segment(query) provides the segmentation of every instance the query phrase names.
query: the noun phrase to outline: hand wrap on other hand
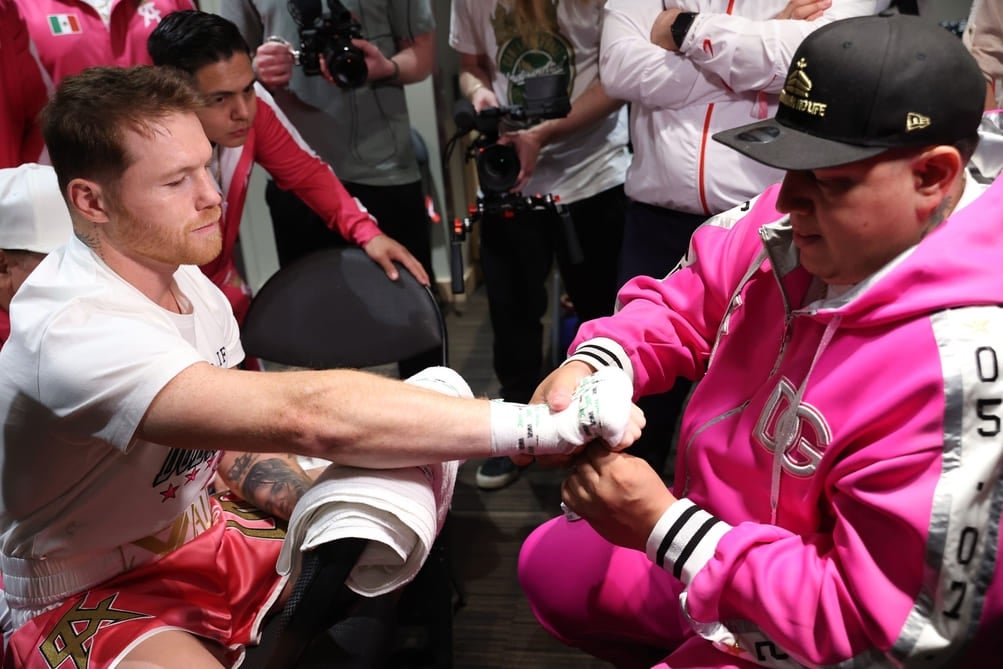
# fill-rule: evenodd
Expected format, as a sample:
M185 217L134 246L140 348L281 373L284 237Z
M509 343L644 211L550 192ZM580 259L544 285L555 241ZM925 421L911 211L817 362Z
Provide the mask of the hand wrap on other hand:
M611 367L602 369L583 379L573 394L570 405L560 412L552 413L546 404L525 405L498 401L491 404L492 449L495 456L520 454L533 455L573 453L586 443L595 439L602 439L612 446L617 445L623 438L630 416L633 389L630 380L622 370Z

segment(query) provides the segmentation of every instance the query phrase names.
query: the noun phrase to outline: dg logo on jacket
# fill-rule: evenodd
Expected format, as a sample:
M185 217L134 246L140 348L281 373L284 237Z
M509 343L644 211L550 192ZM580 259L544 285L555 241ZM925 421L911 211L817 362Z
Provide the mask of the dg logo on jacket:
M774 453L783 452L782 465L789 474L800 477L809 477L815 472L823 454L831 441L831 432L820 412L808 403L798 403L795 387L786 378L782 378L774 389L764 407L756 426L755 437L766 449Z

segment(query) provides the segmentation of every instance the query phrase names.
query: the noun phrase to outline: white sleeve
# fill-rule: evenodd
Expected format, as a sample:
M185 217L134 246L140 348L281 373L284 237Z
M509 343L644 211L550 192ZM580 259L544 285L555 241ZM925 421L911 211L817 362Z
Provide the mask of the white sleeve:
M1003 7L998 0L974 0L963 37L964 42L988 79L992 80L997 85L996 80L1003 77Z
M93 435L124 451L131 445L135 433L151 402L169 381L190 365L206 360L196 349L183 340L169 321L128 312L91 314L85 310L71 308L54 319L47 328L39 345L38 393L41 405L66 420L63 425L72 425L73 433Z
M624 372L631 383L633 383L634 375L631 362L624 348L614 340L603 337L597 337L583 341L578 345L573 353L563 362L561 367L573 361L585 362L595 370L599 370L605 367L613 367L618 368Z
M681 52L706 74L718 80L731 91L780 93L795 50L809 33L830 22L851 17L877 14L889 6L889 0L834 0L832 7L820 18L814 21L790 20L765 20L725 14L698 13L681 47Z
M704 76L686 56L662 48L650 42L650 32L656 18L662 12L660 3L643 0L609 0L604 11L600 57L600 77L604 90L612 97L640 104L652 109L679 109L691 104L714 101L714 97L725 99L725 90L703 80Z
M451 3L450 18L449 45L459 53L477 55L488 53L483 45L483 38L477 30L475 13L482 10L476 7L476 3L481 3L494 5L495 3L488 0L455 0Z
M876 13L888 7L889 0L836 0L823 17L815 21L754 19L735 15L699 12L679 52L668 51L650 42L650 33L656 18L662 11L661 3L648 0L609 0L605 9L600 60L600 73L605 90L613 97L642 104L651 109L681 109L691 105L735 100L735 96L751 92L779 93L795 50L806 35L825 24L839 19Z

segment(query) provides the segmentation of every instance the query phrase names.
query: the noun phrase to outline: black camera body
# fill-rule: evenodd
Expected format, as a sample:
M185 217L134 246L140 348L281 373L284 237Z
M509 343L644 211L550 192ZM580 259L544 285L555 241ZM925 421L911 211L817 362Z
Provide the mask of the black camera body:
M527 127L543 120L567 117L571 107L565 75L549 75L525 79L524 87L524 105L487 108L477 114L467 100L460 100L453 115L460 135L476 129L479 134L469 148L467 157L475 159L481 189L487 196L503 194L511 190L516 183L521 166L517 153L511 145L498 143L502 122L514 128Z
M289 11L297 26L300 40L298 59L305 75L314 76L321 74L320 59L323 58L329 72L336 84L344 88L356 88L365 84L368 77L368 70L363 52L350 41L362 37L362 27L339 0L327 0L328 12L324 13L321 6L321 0L290 0L288 4Z
M458 101L453 111L457 131L447 144L446 153L447 161L456 140L475 129L479 134L467 151L467 159L475 158L481 193L465 219L456 219L450 232L450 263L452 292L464 292L462 245L473 225L486 216L503 219L511 218L522 212L546 212L558 218L563 234L568 261L574 265L583 261L583 253L568 209L552 194L524 195L511 189L516 185L521 167L517 152L511 145L499 143L502 122L512 129L528 127L543 120L567 117L571 109L565 75L547 75L524 80L524 105L485 109L478 113L467 99Z

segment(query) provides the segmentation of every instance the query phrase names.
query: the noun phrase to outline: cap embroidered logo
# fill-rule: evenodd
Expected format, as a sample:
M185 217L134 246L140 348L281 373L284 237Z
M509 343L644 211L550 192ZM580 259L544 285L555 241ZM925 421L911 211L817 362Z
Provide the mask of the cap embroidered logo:
M828 104L820 102L814 102L809 99L813 86L812 82L804 70L807 64L805 59L801 57L795 65L796 69L790 73L786 81L785 86L780 95L780 103L785 105L797 111L817 116L824 116Z
M908 113L906 120L906 132L918 130L928 127L931 123L930 118L921 114L915 113Z
M809 170L860 161L896 147L918 147L954 143L975 137L982 117L986 82L975 60L957 37L931 20L898 14L860 17L831 22L809 34L794 53L780 96L775 117L715 134L713 138L759 162L785 170Z

